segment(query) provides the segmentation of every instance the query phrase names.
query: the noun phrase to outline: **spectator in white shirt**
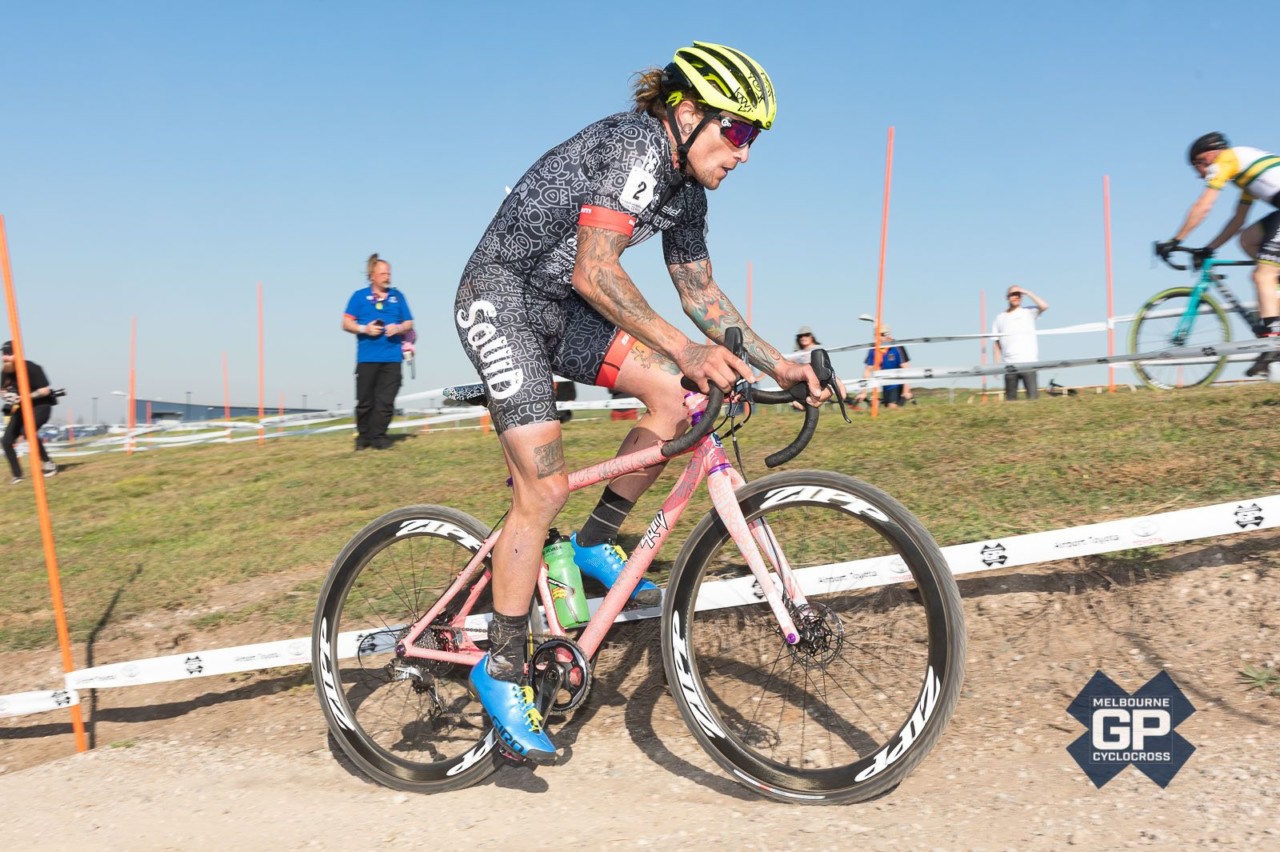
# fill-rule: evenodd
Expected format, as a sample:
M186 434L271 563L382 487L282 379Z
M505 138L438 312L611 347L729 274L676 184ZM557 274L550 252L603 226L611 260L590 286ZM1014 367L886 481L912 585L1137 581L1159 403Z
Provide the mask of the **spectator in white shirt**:
M1007 310L997 315L991 331L996 337L994 348L996 361L1015 366L1039 361L1036 325L1036 318L1050 307L1044 300L1029 290L1016 285L1009 288L1007 295L1009 306ZM1016 401L1018 383L1021 379L1029 400L1038 397L1037 377L1034 370L1014 370L1005 373L1005 400ZM1034 302L1034 306L1023 304L1027 298Z

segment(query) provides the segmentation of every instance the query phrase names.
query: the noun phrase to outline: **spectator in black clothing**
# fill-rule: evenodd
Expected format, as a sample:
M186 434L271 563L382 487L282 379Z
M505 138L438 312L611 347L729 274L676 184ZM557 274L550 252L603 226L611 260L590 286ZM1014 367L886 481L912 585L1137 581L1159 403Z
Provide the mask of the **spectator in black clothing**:
M24 435L24 420L21 409L16 364L11 341L5 341L0 349L3 359L0 387L4 402L3 410L9 417L1 442L12 473L12 484L23 483L23 474L14 446L17 438ZM50 419L53 406L57 404L54 392L42 368L37 364L28 360L26 366L29 381L36 431ZM42 472L47 478L56 475L57 467L51 460L38 435L26 436L29 444L35 447L43 463Z

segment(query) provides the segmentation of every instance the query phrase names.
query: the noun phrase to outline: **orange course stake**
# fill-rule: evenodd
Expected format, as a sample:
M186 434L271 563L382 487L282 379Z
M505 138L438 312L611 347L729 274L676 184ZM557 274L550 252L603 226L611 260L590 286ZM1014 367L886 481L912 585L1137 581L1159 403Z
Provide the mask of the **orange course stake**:
M265 445L265 430L263 424L265 416L265 366L264 333L263 288L260 281L257 288L258 326L258 442L259 446Z
M1109 175L1104 175L1103 182L1105 262L1106 268L1107 314L1108 319L1107 331L1108 357L1115 355L1114 329L1113 280L1111 218ZM1115 384L1115 365L1111 363L1108 367L1109 380L1108 385L1108 393L1114 394L1116 389Z
M894 126L889 126L888 135L881 237L880 246L874 345L874 362L873 371L878 372L881 367L883 353L882 342L884 286L887 240L890 206L891 184L894 144ZM879 411L879 387L871 391L871 416L876 417Z
M980 321L979 334L985 334L987 329L985 319L985 291L980 289ZM980 340L980 363L984 368L987 363L987 338L983 337ZM988 401L987 396L987 376L983 375L981 381L981 386L980 403L985 405Z
M71 673L75 668L71 648L47 497L46 485L38 453L31 453L29 457L31 462L33 486L54 616L64 673ZM38 435L35 426L29 376L27 371L15 293L13 284L3 216L0 216L0 270L2 274L21 403L20 410L26 436ZM77 751L87 751L88 745L80 704L69 706Z
M136 355L137 321L135 316L131 320L131 328L129 374L129 389L127 398L128 402L127 425L128 435L126 443L127 455L133 455L136 439L135 432L137 424L136 419Z

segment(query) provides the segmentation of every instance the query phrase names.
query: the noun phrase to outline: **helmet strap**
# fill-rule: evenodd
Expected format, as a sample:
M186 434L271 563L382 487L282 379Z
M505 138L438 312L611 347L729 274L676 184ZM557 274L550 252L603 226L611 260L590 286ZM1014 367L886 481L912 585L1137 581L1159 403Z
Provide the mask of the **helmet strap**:
M687 139L683 139L679 127L676 116L676 105L667 105L667 115L668 123L676 143L676 150L678 162L678 170L682 177L688 177L688 153L696 138L706 125L718 117L709 110L704 109L702 119L690 133Z

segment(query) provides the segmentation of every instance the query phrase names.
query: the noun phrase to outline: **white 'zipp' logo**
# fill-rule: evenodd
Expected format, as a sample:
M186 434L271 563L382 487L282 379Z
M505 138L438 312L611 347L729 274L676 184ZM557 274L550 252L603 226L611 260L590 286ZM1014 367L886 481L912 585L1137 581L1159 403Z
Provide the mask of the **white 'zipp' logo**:
M911 747L923 730L925 725L934 712L940 690L940 682L931 666L926 670L924 688L913 714L901 732L896 744L888 745L876 754L872 764L855 776L855 782L861 782L881 772L904 755Z
M496 732L492 727L486 737L478 744L462 756L458 764L448 770L445 776L454 776L470 768L492 750L496 742Z
M808 485L780 487L769 492L761 506L767 508L789 502L818 502L838 505L855 514L866 515L886 522L890 520L883 511L861 499L842 491L824 487Z
M319 630L319 643L321 678L321 683L325 701L338 724L350 731L355 731L355 724L348 714L336 685L334 670L331 654L331 648L328 637L328 627L327 618L321 618Z
M447 522L430 519L415 519L403 522L396 533L396 537L417 533L424 533L447 536L457 541L474 552L480 548L481 542L465 530Z
M687 704L699 727L709 736L725 737L724 733L716 723L711 712L706 706L694 680L681 627L681 618L679 614L674 614L672 620L673 648L679 685Z
M481 366L481 372L490 397L496 399L507 399L519 391L523 383L523 370L515 366L511 347L506 337L498 335L496 327L491 322L477 322L478 316L496 317L497 311L493 304L484 300L478 300L470 304L465 313L459 310L455 318L460 328L467 330L466 337L469 346L477 353Z

